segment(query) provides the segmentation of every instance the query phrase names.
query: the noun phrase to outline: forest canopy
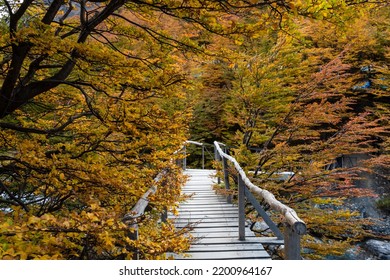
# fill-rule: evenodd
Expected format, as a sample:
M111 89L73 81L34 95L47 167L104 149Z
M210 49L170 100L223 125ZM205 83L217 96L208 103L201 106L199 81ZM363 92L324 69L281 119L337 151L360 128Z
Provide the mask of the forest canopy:
M0 258L7 259L133 259L135 250L145 259L165 258L165 252L180 252L188 249L188 239L169 222L160 223L160 215L166 210L174 212L180 199L180 187L184 179L174 162L180 155L176 152L187 139L206 141L221 140L236 147L236 157L259 174L258 182L283 197L294 207L299 204L302 213L312 211L317 200L327 197L337 204L346 197L369 194L352 186L359 170L324 170L340 155L354 153L375 155L365 167L365 172L380 172L389 162L388 116L389 54L389 6L387 2L354 0L346 1L179 1L71 0L13 1L1 0L0 8ZM357 214L339 211L337 227L327 223L335 217L319 209L310 225L314 235L345 241L342 232L358 228L354 221L342 223ZM139 219L140 240L129 239L129 227L122 220L138 200L154 183L154 178L163 170L167 171L150 200L147 213ZM302 174L299 178L280 185L262 175L287 170ZM318 227L325 232L313 232ZM250 152L253 147L261 152Z

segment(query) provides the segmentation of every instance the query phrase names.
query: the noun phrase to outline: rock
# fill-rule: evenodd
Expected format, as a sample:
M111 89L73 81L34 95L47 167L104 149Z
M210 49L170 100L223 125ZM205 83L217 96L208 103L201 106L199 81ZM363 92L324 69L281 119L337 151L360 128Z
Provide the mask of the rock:
M269 226L263 221L259 222L256 222L251 228L253 231L264 234L272 233L272 230L270 230Z
M385 219L375 219L373 220L374 224L370 225L367 225L365 228L369 230L373 233L379 236L390 236L390 217L389 217Z
M342 259L351 260L373 260L378 258L374 256L374 255L363 248L362 249L362 244L356 244L351 248L346 251Z
M389 260L390 258L390 241L378 240L374 239L370 239L366 241L364 247L371 253L381 259Z

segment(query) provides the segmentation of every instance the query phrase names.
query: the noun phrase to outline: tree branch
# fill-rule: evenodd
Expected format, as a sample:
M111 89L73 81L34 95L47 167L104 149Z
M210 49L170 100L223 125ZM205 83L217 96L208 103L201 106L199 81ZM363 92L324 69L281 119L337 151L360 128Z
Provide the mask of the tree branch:
M45 15L42 20L43 23L46 24L50 24L53 20L58 12L58 11L63 4L64 4L64 0L53 0L50 5Z
M7 0L3 0L3 1L5 4L8 10L8 12L10 16L13 15L12 8Z
M0 186L11 199L12 199L27 212L29 212L29 210L28 206L24 203L20 199L13 195L11 191L0 181Z
M31 128L20 126L14 124L2 122L0 122L0 127L6 129L10 129L16 131L27 133L41 134L48 135L57 133L62 131L76 120L85 116L89 116L94 115L92 112L82 112L84 113L77 114L68 118L68 120L60 126L54 129L44 130L35 128Z

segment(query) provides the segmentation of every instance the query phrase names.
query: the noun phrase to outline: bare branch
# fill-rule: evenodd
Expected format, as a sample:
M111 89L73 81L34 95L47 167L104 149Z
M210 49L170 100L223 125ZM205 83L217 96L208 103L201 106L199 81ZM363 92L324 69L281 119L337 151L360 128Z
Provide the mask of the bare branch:
M62 29L61 25L62 27L64 24L65 19L69 16L71 12L74 8L72 4L72 1L69 1L68 4L68 8L64 14L59 20L60 27L58 27L55 33L56 36L58 36Z
M0 180L0 186L11 199L12 199L27 212L29 212L29 208L28 207L25 203L15 196L13 194Z

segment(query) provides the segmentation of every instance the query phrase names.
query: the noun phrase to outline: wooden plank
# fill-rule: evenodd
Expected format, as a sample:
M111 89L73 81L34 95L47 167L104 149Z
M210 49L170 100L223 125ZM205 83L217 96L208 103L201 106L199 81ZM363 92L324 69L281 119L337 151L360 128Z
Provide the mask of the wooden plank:
M201 205L214 204L218 204L222 202L224 202L219 199L201 199L197 200L194 200L186 203L185 205Z
M213 205L215 206L209 205L195 205L197 206L191 205L187 205L185 206L181 206L181 207L177 209L179 213L184 213L189 211L202 212L211 212L221 210L225 211L229 211L233 210L238 213L237 209L234 207L230 207L228 206L222 207L219 205Z
M270 257L260 242L260 239L245 225L244 231L247 238L242 241L238 240L238 208L236 205L228 204L224 196L215 194L212 186L217 181L209 176L216 173L212 170L187 170L185 173L189 176L189 180L186 185L182 188L182 194L192 196L178 206L178 217L171 214L169 216L178 228L188 226L189 222L194 228L190 233L195 239L188 252L189 255L180 256L175 254L169 254L177 259L269 259Z
M205 205L209 208L214 208L233 209L238 209L236 205L228 204L224 203L226 202L222 202L218 204L211 204ZM186 209L188 207L193 207L195 206L188 205L184 202L180 204L180 208L178 209Z
M267 252L263 251L228 251L224 252L187 252L190 256L184 259L201 260L221 260L242 259L270 259L270 257ZM178 257L177 259L178 261L182 258Z
M189 221L189 220L193 221L206 222L204 223L215 221L219 221L234 222L238 224L238 217L236 216L216 215L204 216L199 216L195 217L188 215L190 216L180 216L180 218L174 219L173 218L174 222L182 222Z
M247 236L245 240L239 240L238 237L228 237L210 238L198 239L193 243L198 245L209 244L221 244L219 245L228 244L247 244L245 243L254 244L258 244L259 246L266 245L283 245L284 241L283 240L279 240L275 238L263 237L255 237L251 236L253 237L248 237Z
M233 216L238 217L238 212L233 209L216 209L204 211L200 210L193 211L189 210L180 210L179 208L178 213L178 215L181 216L192 216L196 215L203 216L207 215L216 216L224 216L222 215ZM173 213L172 216L173 217L174 217Z
M238 215L237 211L227 210L216 210L212 211L198 211L194 212L188 211L179 211L179 215L180 217L187 216L193 216L191 217L197 216L201 216L199 217L206 216L222 216L226 215L227 216L231 216L238 217Z
M201 218L203 219L197 218L181 218L173 221L176 225L190 223L194 223L201 224L199 223L206 224L210 224L210 228L212 226L211 224L221 223L225 223L226 226L228 226L228 222L230 226L234 226L237 227L238 223L238 221L236 217L235 220L229 219L227 219L222 217L220 218Z
M238 217L238 214L235 212L231 212L225 211L227 212L222 211L218 212L201 212L203 211L195 212L191 212L188 211L184 212L179 212L179 214L178 216L174 215L171 213L169 213L169 218L171 219L175 219L185 217L200 217L200 218L208 216L209 217L213 217L226 216L227 218L231 217L233 218Z
M216 199L215 195L207 194L203 194L205 195L195 195L191 196L191 200L198 199L207 199L211 198ZM218 197L217 199L219 199Z
M264 246L262 246L258 244L226 244L222 245L216 244L211 244L207 245L192 245L189 251L190 252L217 252L230 251L265 251L263 247Z
M201 223L196 223L196 227L198 228L202 227L203 228L215 228L232 227L237 227L237 223L231 222L217 222L205 223L199 222ZM183 227L187 226L188 223L179 223L174 225L177 227Z
M204 211L203 209L195 209L191 211L191 210L178 209L180 217L182 215L190 214L199 215L207 215L232 214L236 214L238 217L238 211L235 209L221 209L215 208L217 209L212 209L208 211Z
M227 221L235 221L237 220L234 220L238 218L237 213L203 213L205 214L197 213L194 214L190 213L187 213L183 214L178 217L172 217L171 220L179 220L188 219L201 220L214 218L217 219L223 219Z
M226 229L220 228L194 228L191 232L192 234L201 233L207 233L218 232L222 233L233 232L237 232L238 235L238 228L236 227L232 227L230 228L224 228ZM248 228L246 228L247 232L246 231L247 235L249 232L253 234L253 232Z
M224 201L222 197L210 196L192 196L186 201L189 203L194 202L192 201L206 200L210 201L212 200L217 202L224 203Z
M201 233L197 232L198 233L192 233L192 236L196 238L238 238L238 231L234 231L230 232L205 232ZM254 237L254 235L250 235L248 236Z
M260 239L257 237L246 237L246 239L244 240L239 240L238 237L220 237L218 238L212 238L196 239L198 240L194 241L194 244L236 244L249 243L253 243L261 245Z
M210 199L206 200L204 199L200 200L200 199L198 200L194 200L190 202L188 202L184 205L189 206L193 206L197 205L199 206L204 205L202 206L213 204L220 204L221 202L221 200ZM179 209L180 211L180 208Z
M215 193L213 194L214 190L206 189L185 189L181 190L182 193L186 193L203 194L208 193L215 196Z
M186 221L175 223L175 227L180 228L186 227L190 225L191 227L196 228L212 228L231 227L236 227L237 222L229 223L228 222L221 220L223 221L212 221L212 220L208 222L190 221Z
M175 223L181 223L189 221L194 222L196 221L201 222L207 223L208 222L225 221L234 222L238 224L238 218L236 217L225 217L223 216L207 217L208 216L200 218L190 217L181 217L177 219L174 220Z

